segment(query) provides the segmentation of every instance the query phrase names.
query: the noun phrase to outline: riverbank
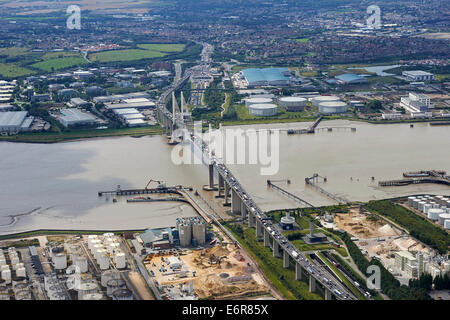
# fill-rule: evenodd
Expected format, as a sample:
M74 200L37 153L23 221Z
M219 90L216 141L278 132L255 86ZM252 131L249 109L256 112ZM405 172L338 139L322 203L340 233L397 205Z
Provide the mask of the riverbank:
M155 135L160 135L163 133L163 129L159 125L157 126L135 128L113 129L98 129L62 132L50 132L28 133L23 133L12 136L0 136L0 141L24 143L53 143L69 141L83 140L95 138L111 137L126 136L139 137Z

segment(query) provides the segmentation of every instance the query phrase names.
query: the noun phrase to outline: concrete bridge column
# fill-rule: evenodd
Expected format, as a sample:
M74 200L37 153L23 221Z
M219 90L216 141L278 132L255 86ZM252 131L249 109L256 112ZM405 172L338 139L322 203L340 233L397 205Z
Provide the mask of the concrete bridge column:
M326 288L325 289L325 300L332 300L332 295L330 290Z
M289 255L287 251L285 250L284 249L283 256L283 267L285 268L289 268Z
M209 164L209 187L210 189L214 189L214 166L211 164Z
M231 190L232 202L232 213L235 214L240 214L241 212L241 200L238 195L236 191L233 189Z
M301 280L303 276L302 273L302 269L301 265L297 262L296 261L295 268L295 279L297 280Z
M277 242L275 238L273 240L273 256L277 258L281 257L280 250L280 246L278 242Z
M309 291L311 292L315 292L316 288L316 282L315 278L311 275L309 277Z
M245 202L241 200L241 217L244 219L246 217L247 213L247 208Z
M254 221L255 217L256 216L252 215L249 211L248 218L248 227L251 228L255 225Z
M256 236L259 237L263 236L263 227L260 221L258 220L256 220Z
M264 246L266 247L270 247L270 235L268 231L264 229Z
M224 190L224 179L219 173L218 184L218 196L216 197L223 197L222 193Z
M229 185L225 182L225 201L223 205L226 206L230 206L229 199L229 195L230 189Z

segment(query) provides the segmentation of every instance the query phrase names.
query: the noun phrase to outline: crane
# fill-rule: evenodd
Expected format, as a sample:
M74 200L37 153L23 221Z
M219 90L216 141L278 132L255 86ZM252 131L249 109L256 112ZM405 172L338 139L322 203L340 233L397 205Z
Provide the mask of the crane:
M159 183L158 184L158 188L162 188L165 187L164 182L162 181L151 179L150 179L147 184L145 188L145 190L147 190L149 185L153 182Z

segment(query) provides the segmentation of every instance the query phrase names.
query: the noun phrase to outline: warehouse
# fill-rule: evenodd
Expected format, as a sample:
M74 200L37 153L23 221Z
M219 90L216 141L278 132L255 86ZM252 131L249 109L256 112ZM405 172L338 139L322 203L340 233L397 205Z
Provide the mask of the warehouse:
M410 80L415 81L430 81L434 80L434 75L431 73L423 71L417 70L415 71L403 71L402 74L404 76Z
M241 76L245 79L247 83L247 87L264 86L284 86L289 85L290 81L288 68L266 68L262 69L256 68L249 68L241 71Z
M306 106L307 102L308 101L304 98L300 97L281 97L279 100L279 105L287 111L289 112L298 111L303 111Z
M136 92L132 93L124 94L120 95L102 96L96 97L93 99L95 103L103 103L117 101L121 101L129 99L137 99L142 98L149 99L151 96L146 92Z
M27 117L29 112L25 111L9 112L0 112L0 133L17 133L21 131L27 131L31 125L32 121L33 121L33 117Z
M274 104L254 104L249 107L249 113L250 115L261 116L273 116L277 115L278 111L278 107Z
M135 99L130 99L120 100L123 102L117 103L106 103L105 105L108 110L122 109L126 108L147 109L156 107L155 103L145 98L137 98Z
M62 112L63 116L59 118L59 120L63 126L67 127L72 126L81 125L85 125L94 124L96 121L95 117L78 109L61 109L61 114Z
M341 74L343 75L336 76L335 78L339 84L356 84L365 83L366 81L367 80L363 77L355 74Z

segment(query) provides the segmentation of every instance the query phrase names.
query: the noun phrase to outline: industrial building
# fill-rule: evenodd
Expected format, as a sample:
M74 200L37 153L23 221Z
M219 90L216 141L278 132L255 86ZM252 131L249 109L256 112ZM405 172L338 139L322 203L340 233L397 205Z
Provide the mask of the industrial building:
M431 81L435 79L434 75L431 73L423 71L417 70L413 70L415 71L403 71L402 74L404 76L410 80L415 81Z
M286 216L281 217L279 224L283 230L293 230L294 228L295 218L290 216L289 210L287 213L286 211Z
M417 277L418 273L418 265L416 257L411 253L407 251L400 251L394 253L395 261L395 265L399 270L403 271L410 277Z
M278 102L279 102L280 107L284 108L287 112L303 111L306 106L307 102L308 101L304 98L300 97L281 97Z
M165 228L161 229L149 229L147 230L139 236L143 243L145 247L157 249L168 249L174 242L174 237L173 232L171 228Z
M405 110L413 116L419 117L423 115L424 117L433 116L429 111L430 108L433 108L433 105L431 104L429 96L424 94L414 93L410 92L408 97L401 97L400 107L404 108Z
M288 68L266 68L262 69L256 68L248 68L250 69L245 69L240 72L241 77L244 78L246 83L247 83L247 87L264 86L285 86L289 85L290 81L290 73Z
M84 107L90 105L90 103L80 98L71 98L69 104L73 107Z
M18 133L22 131L28 131L34 119L32 116L28 116L28 111L8 111L6 112L0 112L0 133L5 134L14 134Z
M348 107L347 104L341 101L329 101L327 102L323 102L319 103L319 112L323 114L334 114L343 113L347 112Z
M303 239L306 243L311 244L324 243L329 242L329 241L326 235L322 233L314 233L314 225L313 221L310 221L310 233L303 237Z
M113 109L113 112L120 118L122 122L128 126L132 127L135 126L145 126L149 124L145 121L145 116L141 113L135 108L126 108L124 109Z
M95 123L96 123L96 118L93 116L89 114L78 109L72 108L68 109L61 109L60 111L63 116L59 118L60 123L64 126L67 127L81 125L91 125Z
M250 115L259 116L265 116L265 117L269 116L273 116L277 115L278 111L278 109L277 105L273 104L254 104L250 106L249 107L249 113Z
M343 74L335 77L336 81L340 84L346 84L344 85L353 84L359 84L367 82L365 81L367 80L363 77L355 74L349 74L351 73L347 74Z
M14 110L15 107L13 105L9 104L0 104L0 112L10 111Z
M120 95L100 96L93 98L93 102L97 103L118 102L123 100L132 99L138 99L143 98L148 99L152 97L146 92L135 92L133 93L124 94Z

